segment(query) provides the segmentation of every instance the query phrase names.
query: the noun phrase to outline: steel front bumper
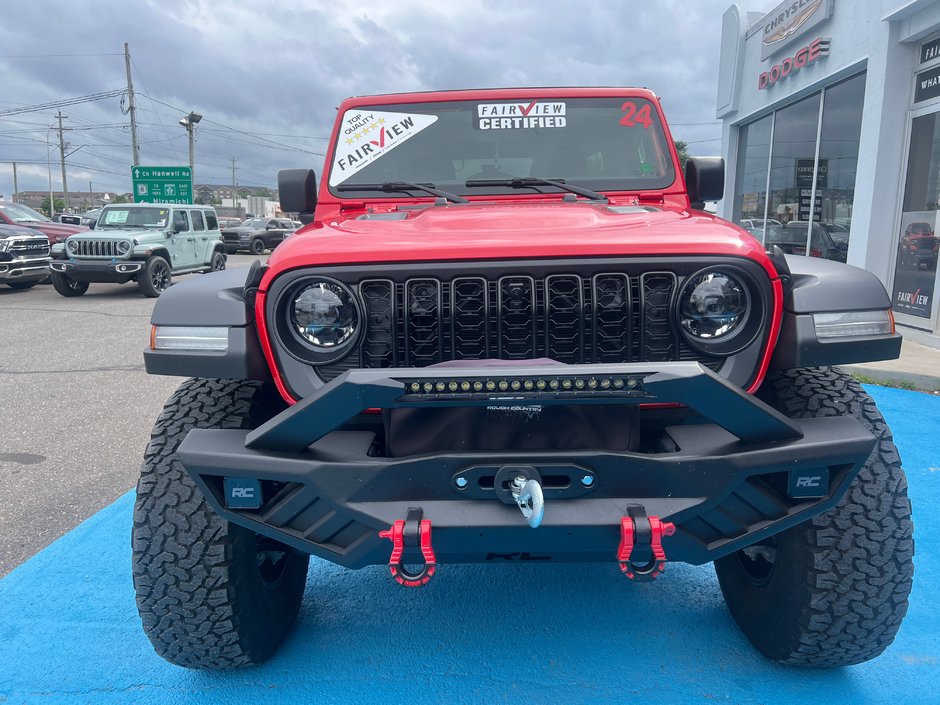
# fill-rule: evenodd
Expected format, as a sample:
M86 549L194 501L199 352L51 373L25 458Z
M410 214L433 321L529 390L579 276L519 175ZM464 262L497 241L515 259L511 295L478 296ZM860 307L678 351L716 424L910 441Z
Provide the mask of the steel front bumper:
M26 260L13 260L0 262L0 283L10 283L36 281L40 281L48 276L50 258L45 258Z
M675 524L677 531L662 542L670 559L701 564L770 536L829 508L841 497L874 447L875 440L853 416L791 421L696 363L673 363L566 366L555 377L585 380L583 392L536 392L537 380L551 381L544 368L455 369L449 368L350 370L256 430L191 430L177 451L181 462L217 512L229 520L323 558L353 568L388 562L391 545L378 534L417 507L434 528L433 547L439 563L501 560L615 561L622 520L629 505L641 505L647 514ZM702 422L668 427L675 449L654 453L575 452L478 454L448 453L399 458L372 455L374 432L341 428L367 408L541 404L639 404L682 403L699 413ZM541 528L529 529L517 507L500 501L496 476L507 467L523 468L544 478L545 514ZM259 508L232 508L225 478L231 483L259 481L263 499ZM792 496L793 478L823 478L815 496ZM506 380L507 391L474 393L475 381ZM623 382L619 387L599 388L604 379ZM525 392L525 380L533 381L533 391Z
M146 262L138 260L123 260L119 259L101 260L59 259L52 261L49 266L53 271L68 275L72 279L83 282L124 283L135 277L143 268Z

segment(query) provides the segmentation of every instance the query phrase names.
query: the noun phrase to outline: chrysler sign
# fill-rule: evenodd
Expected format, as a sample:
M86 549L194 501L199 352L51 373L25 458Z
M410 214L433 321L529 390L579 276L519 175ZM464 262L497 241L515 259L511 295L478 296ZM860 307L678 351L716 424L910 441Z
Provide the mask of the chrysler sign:
M829 54L831 42L830 38L818 38L810 44L801 48L792 56L784 58L780 63L773 66L767 71L762 72L759 76L758 89L765 89L773 85L778 81L784 79L798 71L802 68Z
M762 47L761 60L764 60L786 47L791 41L828 18L832 15L832 0L786 0L771 11L761 20L760 31L762 35Z

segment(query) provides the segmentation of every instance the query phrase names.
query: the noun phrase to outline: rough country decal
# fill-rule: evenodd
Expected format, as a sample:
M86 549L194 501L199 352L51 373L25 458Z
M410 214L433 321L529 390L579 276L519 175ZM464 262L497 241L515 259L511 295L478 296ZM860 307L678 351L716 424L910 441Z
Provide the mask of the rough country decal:
M340 129L329 181L330 186L336 186L419 132L425 129L438 120L437 116L431 115L389 112L371 110L357 111L348 111Z
M486 103L477 105L478 128L485 130L498 129L557 128L566 126L566 104L562 102L540 102L536 99L526 103Z

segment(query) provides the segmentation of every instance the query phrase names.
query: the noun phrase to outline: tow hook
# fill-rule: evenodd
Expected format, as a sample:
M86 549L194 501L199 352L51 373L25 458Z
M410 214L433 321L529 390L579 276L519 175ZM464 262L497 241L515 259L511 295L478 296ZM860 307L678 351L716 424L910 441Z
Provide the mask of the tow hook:
M431 541L431 521L421 519L423 511L419 508L409 508L405 520L398 520L387 530L378 532L380 537L389 539L394 543L389 562L389 569L394 579L404 587L415 588L427 584L436 572L436 560ZM416 557L419 552L421 569L411 572L405 568L405 562L411 562L412 556Z
M544 499L541 485L537 480L518 475L511 481L511 492L516 503L531 528L538 528L544 516Z
M664 571L666 563L666 555L662 545L662 537L675 534L675 524L661 521L658 516L647 516L644 508L639 505L629 505L627 509L627 516L621 517L621 538L618 550L618 559L622 572L632 580L647 582L652 580Z

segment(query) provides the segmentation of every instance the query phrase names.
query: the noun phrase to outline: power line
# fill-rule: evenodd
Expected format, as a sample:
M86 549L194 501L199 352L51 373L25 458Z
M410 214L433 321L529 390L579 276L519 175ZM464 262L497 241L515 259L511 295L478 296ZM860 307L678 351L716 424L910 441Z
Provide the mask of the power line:
M261 137L255 134L234 128L207 118L203 117L203 121L220 127L226 130L240 134L260 140L266 143L272 144L291 151L298 151L323 156L323 151L313 151ZM179 107L164 102L147 95L146 97L152 101L174 110L177 110L185 114L187 111ZM261 147L266 145L257 145Z
M115 90L75 97L47 103L8 109L0 111L0 117L24 113L41 111L105 99L120 96L124 91L123 89Z
M140 93L150 100L153 111L168 142L170 142L170 136L163 122L159 112L154 104L154 99L147 94L149 91L140 71L132 57L131 58L131 62L134 70L140 80L141 87L144 89L145 93ZM175 145L169 144L178 163L180 160Z
M0 59L19 58L48 58L71 57L87 57L110 56L121 56L121 53L79 53L75 54L37 54L15 55L0 55Z

